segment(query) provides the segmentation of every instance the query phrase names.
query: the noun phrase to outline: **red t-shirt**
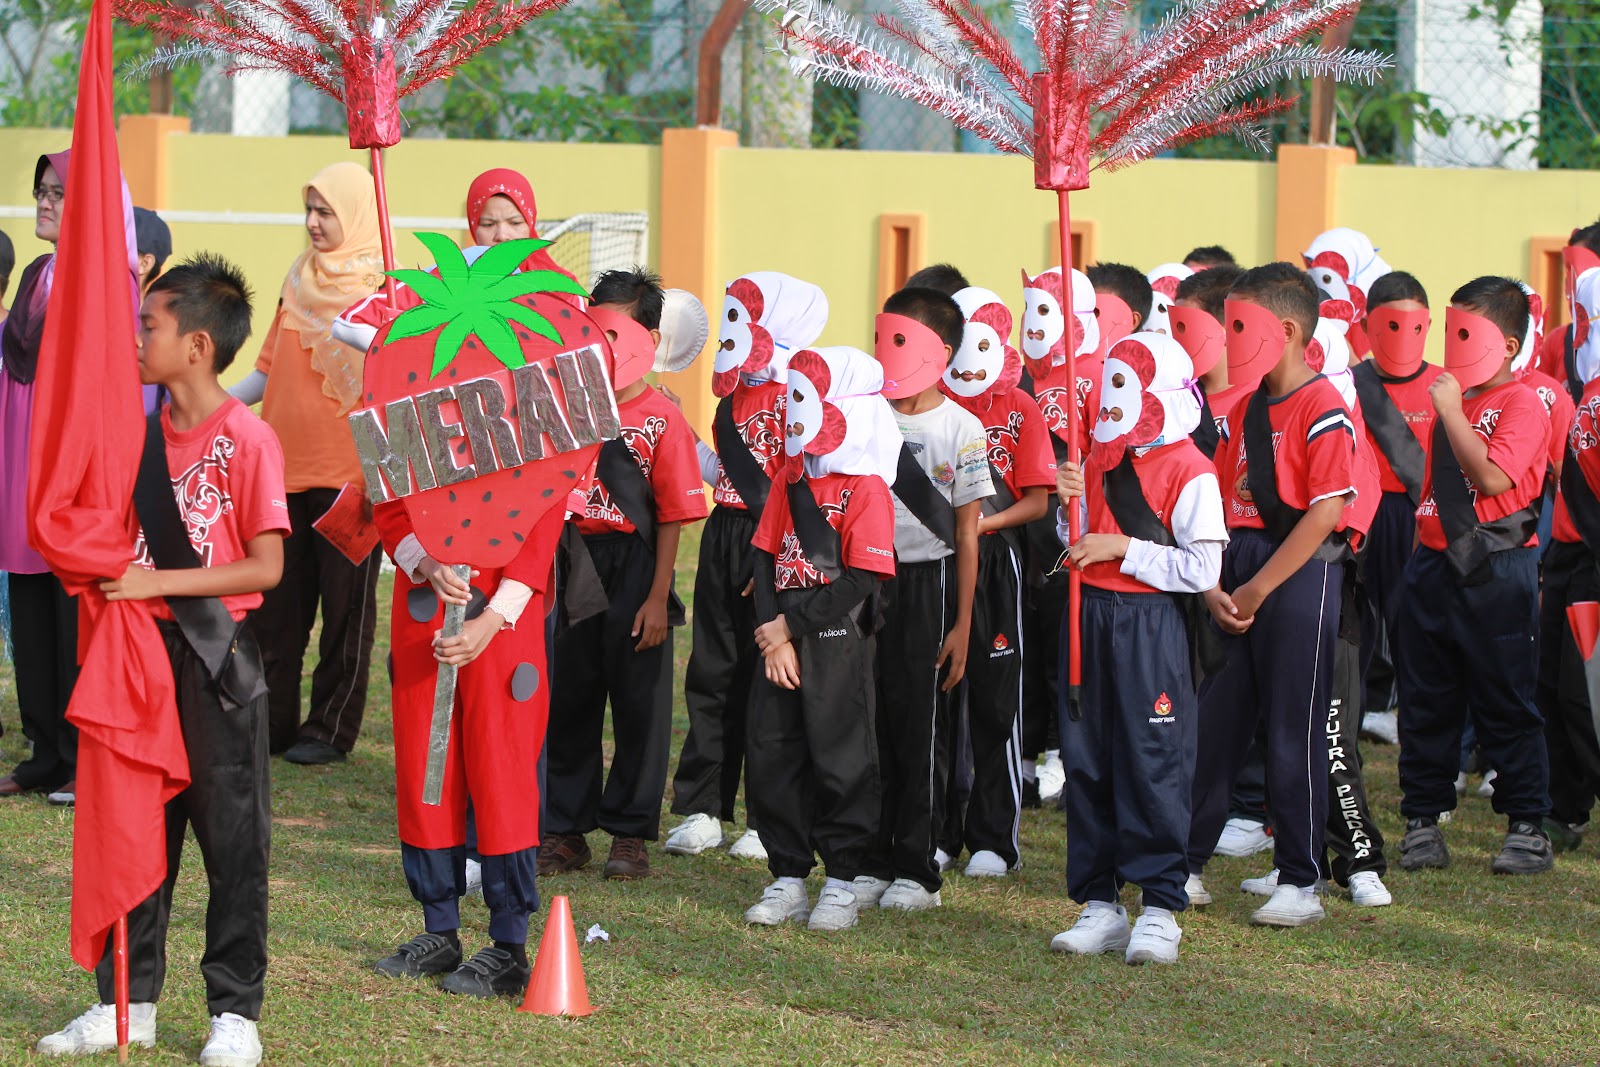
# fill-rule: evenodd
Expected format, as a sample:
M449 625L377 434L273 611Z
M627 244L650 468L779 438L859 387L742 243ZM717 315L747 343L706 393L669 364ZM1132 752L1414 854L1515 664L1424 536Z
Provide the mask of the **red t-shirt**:
M880 477L831 474L807 479L820 509L841 538L841 563L844 567L867 570L888 578L895 574L894 534L895 516L893 499L886 483ZM828 579L805 557L792 522L785 485L774 485L752 541L753 546L776 557L776 590L811 588L828 584Z
M1180 496L1188 485L1202 475L1216 476L1214 464L1191 440L1186 439L1140 453L1130 451L1143 496L1165 528L1172 532L1174 514ZM1083 581L1089 585L1110 590L1137 593L1157 592L1153 587L1123 573L1121 559L1093 564L1083 570ZM1089 478L1087 488L1089 533L1123 534L1105 498L1103 478Z
M177 504L190 542L204 567L216 567L245 559L247 542L268 531L290 532L286 503L283 454L276 433L239 401L230 397L200 425L189 431L177 431L170 422L170 405L161 412L167 462ZM240 620L263 602L261 592L220 597L233 619ZM146 568L155 569L140 527L134 518L135 562ZM172 613L164 598L145 601L155 618L172 619Z
M1570 324L1547 332L1542 340L1534 361L1534 366L1547 377L1558 382L1565 382L1567 378L1565 359L1565 338L1571 328Z
M1056 467L1048 430L1036 401L1024 391L1014 387L1007 394L994 397L987 410L977 413L986 432L988 461L1000 474L1012 496L1020 499L1025 489L1040 486L1054 488Z
M1275 455L1277 492L1284 505L1302 511L1324 498L1343 496L1357 489L1355 426L1340 394L1323 376L1319 375L1284 396L1267 399ZM1248 487L1248 461L1242 424L1254 389L1238 399L1232 410L1235 430L1217 456L1217 467L1224 505L1224 517L1229 528L1265 528Z
M1075 361L1079 456L1087 454L1091 441L1091 432L1098 413L1103 361L1098 355L1079 355ZM1037 402L1049 432L1064 442L1070 443L1067 433L1068 421L1066 370L1065 365L1055 369L1045 381L1034 383Z
M1360 539L1370 531L1381 497L1380 452L1370 440L1364 417L1358 400L1350 411L1355 430L1355 462L1354 467L1356 494L1347 503L1344 515L1344 527L1351 532L1351 547L1357 547Z
M731 397L733 420L744 445L762 466L769 479L776 480L782 464L784 436L783 417L785 386L773 380L751 385L740 381ZM745 505L723 467L713 488L712 501L717 505L745 509ZM737 442L719 443L717 448L738 447Z
M1594 492L1600 493L1600 379L1596 379L1587 386L1576 408L1566 440L1567 445L1577 461L1579 470ZM1579 543L1583 540L1572 519L1563 494L1558 492L1556 496L1552 533L1554 540L1570 543Z
M1380 374L1378 379L1413 434L1426 452L1430 446L1431 436L1436 414L1428 389L1436 378L1444 371L1439 365L1425 363L1414 375L1403 379L1389 379ZM1405 486L1393 471L1388 459L1368 430L1367 435L1372 446L1379 473L1381 490L1385 492L1405 493Z
M1241 385L1231 385L1215 393L1207 395L1207 401L1220 436L1224 441L1228 438L1230 429L1230 417L1239 400L1253 390ZM1219 459L1222 451L1218 449Z
M1548 470L1552 478L1564 459L1565 443L1574 418L1575 408L1569 393L1557 380L1536 369L1528 368L1518 380L1532 388L1542 403L1552 426L1548 451Z
M656 522L693 522L704 518L707 513L703 483L692 431L679 410L655 389L647 387L636 397L619 405L622 439L652 485ZM637 528L623 514L597 479L590 490L584 516L574 521L581 534L632 533Z
M1543 404L1531 388L1513 380L1462 401L1465 418L1488 443L1488 459L1513 480L1513 487L1496 496L1480 496L1468 478L1467 483L1479 523L1491 522L1522 510L1542 494L1547 463L1550 422ZM1417 511L1417 524L1421 544L1441 552L1448 547L1434 499L1431 448L1430 461L1424 484L1422 502Z

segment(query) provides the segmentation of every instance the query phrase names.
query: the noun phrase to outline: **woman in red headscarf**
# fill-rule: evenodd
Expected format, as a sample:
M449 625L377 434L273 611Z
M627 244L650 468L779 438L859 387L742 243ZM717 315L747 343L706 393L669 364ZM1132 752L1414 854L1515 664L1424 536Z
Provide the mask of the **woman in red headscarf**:
M470 263L475 257L471 249L480 249L515 239L538 237L536 200L530 182L520 172L507 168L496 168L480 174L469 186L467 198L467 222L472 241L467 257ZM334 325L333 337L361 351L368 349L382 326L406 310L421 304L421 299L408 287L397 283L393 296L382 289L341 315ZM553 270L579 281L573 274L559 265L545 248L529 255L520 267L522 271ZM570 300L581 308L584 303L579 297L557 293L556 298Z

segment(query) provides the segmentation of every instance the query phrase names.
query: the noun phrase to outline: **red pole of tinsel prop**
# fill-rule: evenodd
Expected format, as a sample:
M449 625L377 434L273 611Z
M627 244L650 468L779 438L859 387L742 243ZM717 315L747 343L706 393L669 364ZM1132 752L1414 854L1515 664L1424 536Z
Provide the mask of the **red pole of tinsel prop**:
M1080 465L1078 391L1076 371L1077 347L1071 327L1074 319L1072 272L1074 268L1071 241L1071 218L1068 188L1057 189L1058 209L1058 241L1063 281L1064 322L1066 326L1066 373L1072 392L1072 402L1067 406L1068 462ZM1081 636L1081 570L1068 567L1068 649L1069 653L1067 707L1074 720L1079 716L1082 675ZM1075 544L1081 536L1081 508L1070 505L1067 509L1070 540Z
M379 218L383 261L386 272L394 271L396 266L383 165L383 148L373 146L370 150L371 168L375 189L376 201ZM392 303L394 296L395 279L390 276L385 278L385 293Z
M129 987L129 938L127 917L124 915L118 918L114 926L113 945L114 988L117 1048L119 1063L127 1064L129 1057L130 996Z

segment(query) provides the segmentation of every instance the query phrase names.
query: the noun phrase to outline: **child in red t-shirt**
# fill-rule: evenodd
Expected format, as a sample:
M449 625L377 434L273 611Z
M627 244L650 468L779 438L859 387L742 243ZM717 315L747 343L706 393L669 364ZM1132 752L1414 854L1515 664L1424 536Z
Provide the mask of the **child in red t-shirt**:
M1170 335L1181 345L1189 356L1202 391L1201 420L1192 436L1196 444L1209 459L1215 459L1234 402L1255 383L1231 385L1224 353L1223 314L1227 294L1243 271L1234 265L1221 265L1197 271L1179 282L1168 314Z
M1245 271L1233 288L1224 308L1230 377L1262 375L1260 384L1234 406L1227 443L1218 453L1217 466L1231 540L1225 554L1221 584L1205 594L1212 617L1228 639L1223 667L1208 679L1201 695L1201 721L1189 842L1190 898L1205 893L1199 876L1214 850L1227 816L1230 793L1258 719L1265 720L1268 805L1272 813L1278 885L1251 920L1259 925L1304 926L1325 917L1315 892L1323 858L1328 798L1325 729L1339 616L1346 504L1356 488L1356 429L1343 399L1333 384L1307 366L1305 352L1318 320L1319 295L1303 271L1285 262Z
M787 470L775 484L755 534L757 643L765 660L752 692L748 726L747 800L759 821L773 881L745 915L746 922L765 926L809 919L810 929L833 931L855 926L861 904L854 889L879 848L882 809L875 714L875 587L895 574L895 507L888 485L896 469L901 439L888 402L877 394L883 383L882 365L861 351L843 347L800 352L790 362L785 403ZM804 883L819 852L828 878L813 911Z
M583 835L599 827L614 838L604 875L624 879L644 877L650 870L645 842L657 840L670 751L672 688L671 628L685 622L673 588L673 573L682 525L706 518L705 492L691 430L678 408L642 379L653 363L664 296L658 279L646 273L614 271L601 275L593 290L592 313L608 334L616 333L617 365L637 368L616 378L621 438L604 446L584 514L573 519L564 583L573 583L571 561L589 555L607 607L584 619L567 619L557 627L549 738L546 819L539 863L541 875L582 868L592 856ZM616 746L608 775L604 767L602 731L609 698Z
M1496 771L1493 807L1507 818L1508 834L1491 868L1497 873L1539 873L1553 867L1553 848L1541 825L1549 807L1549 770L1543 725L1534 702L1539 591L1536 531L1548 460L1549 416L1535 392L1513 378L1512 365L1528 329L1530 305L1518 282L1485 276L1457 289L1446 315L1445 370L1429 389L1437 415L1417 521L1419 545L1406 567L1396 634L1400 713L1402 812L1408 817L1399 863L1406 870L1449 865L1449 856L1436 816L1455 807L1463 706L1469 709L1483 752Z
M210 885L203 970L212 1027L199 1062L253 1065L263 1056L257 1029L267 962L268 857L270 830L266 686L249 617L282 574L284 535L289 531L281 450L275 433L217 382L251 331L250 291L240 271L220 258L201 253L154 281L140 310L139 360L142 383L163 387L171 401L159 414L161 454L147 446L143 464L158 464L149 498L136 491L136 557L122 576L100 583L107 600L144 600L156 618L172 664L180 723L190 766L190 785L166 805L167 881L129 914L130 1043L153 1048L157 999L165 978L165 941L186 828L194 830ZM96 972L101 1003L37 1046L46 1055L84 1054L116 1047L111 939ZM202 651L231 625L232 639L219 667ZM187 535L146 544L145 528ZM176 619L167 598L184 597L183 614ZM172 499L158 497L170 479Z

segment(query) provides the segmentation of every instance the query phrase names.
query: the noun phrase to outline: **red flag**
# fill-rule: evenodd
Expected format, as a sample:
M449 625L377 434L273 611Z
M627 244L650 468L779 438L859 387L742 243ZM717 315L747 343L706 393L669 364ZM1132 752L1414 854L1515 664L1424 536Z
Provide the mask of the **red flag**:
M96 582L123 574L134 555L132 494L143 444L145 423L135 347L135 316L130 298L122 187L112 108L112 57L109 0L95 0L86 30L72 143L71 186L63 207L54 280L48 303L33 400L28 499L32 544L80 603L79 657L83 667L67 715L80 728L74 842L71 947L74 960L87 969L98 963L109 927L158 888L166 875L164 804L188 784L188 766L174 700L174 682L162 639L147 608L138 602L107 603Z

